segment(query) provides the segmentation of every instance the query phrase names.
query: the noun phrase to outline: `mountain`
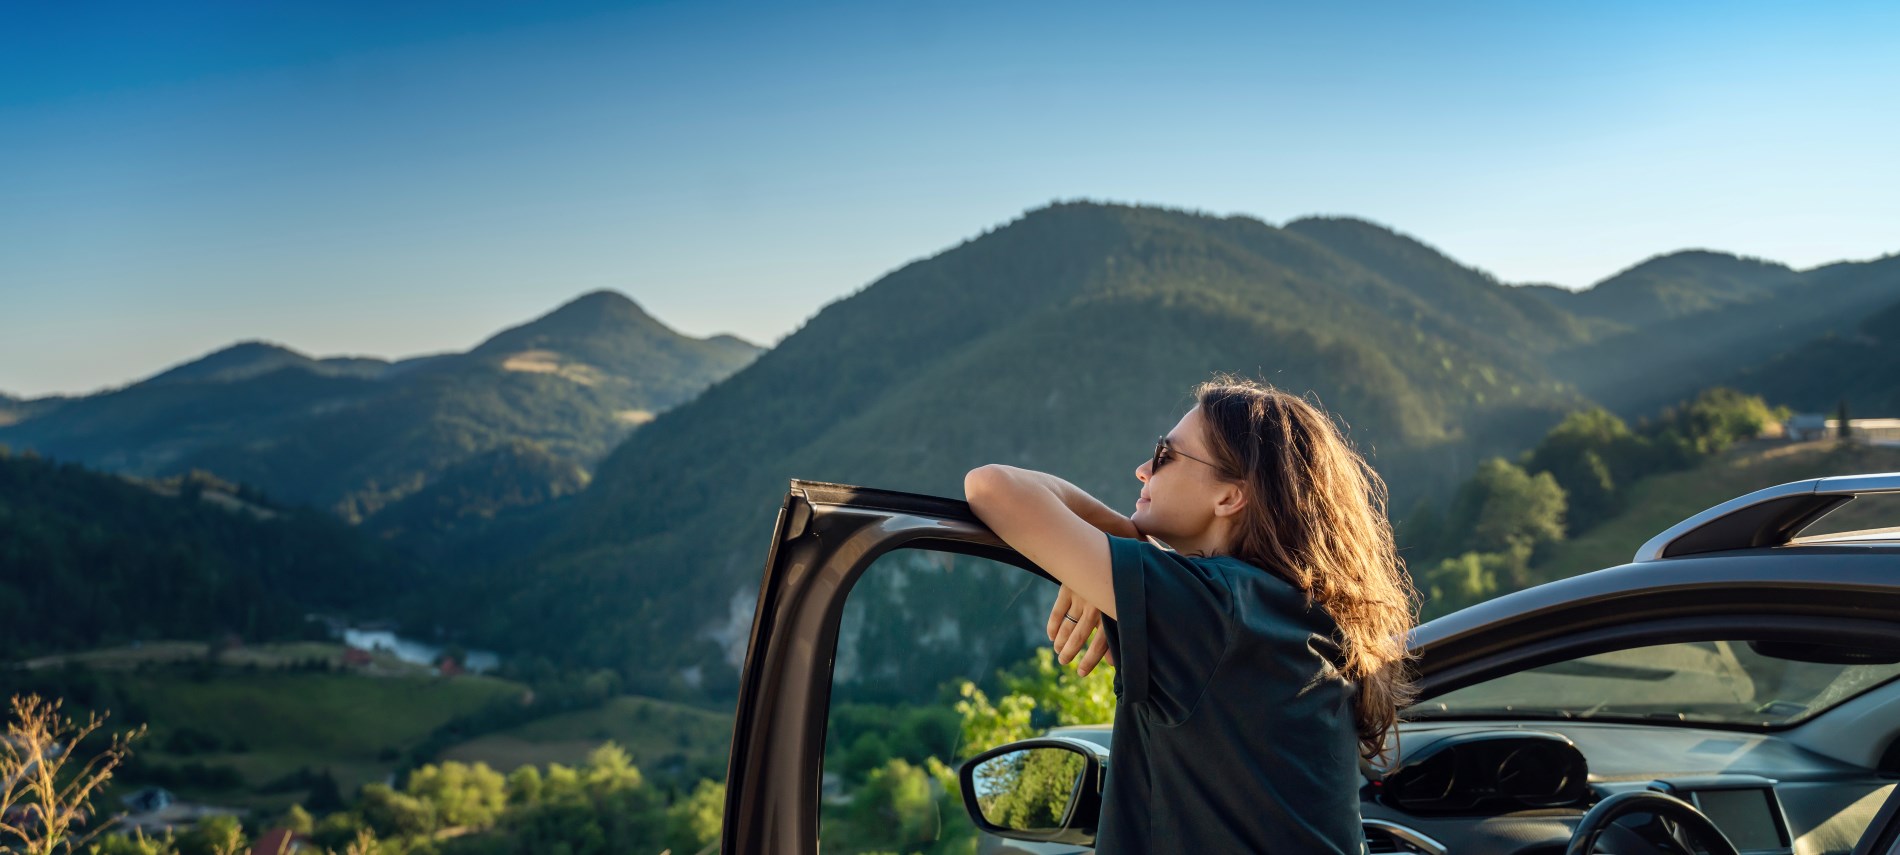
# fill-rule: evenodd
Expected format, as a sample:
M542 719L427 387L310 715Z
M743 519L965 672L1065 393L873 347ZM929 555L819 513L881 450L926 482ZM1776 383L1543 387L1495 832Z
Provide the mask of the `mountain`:
M281 346L262 341L251 341L240 343L160 373L143 382L150 384L181 383L228 383L268 374L283 368L295 368L316 375L375 377L388 367L388 362L376 359L342 358L318 360Z
M58 396L51 396L34 399L22 399L0 393L0 428L49 412L64 403L68 399Z
M313 609L383 616L383 602L416 587L421 573L411 562L325 513L275 506L245 490L203 475L140 483L32 456L0 453L0 631L0 657L10 661L39 653L153 638L213 638L232 631L249 640L321 636L321 628L303 619Z
M1802 412L1833 414L1841 401L1848 403L1851 417L1900 417L1900 301L1866 316L1855 329L1829 332L1765 362L1733 373L1725 384L1764 396ZM1900 286L1889 293L1900 300Z
M1050 206L895 272L826 307L768 354L636 432L596 468L592 482L549 523L548 539L531 554L471 578L484 592L513 592L479 630L490 644L617 668L644 692L720 698L730 692L774 515L788 478L803 477L956 497L969 467L999 461L1058 473L1115 507L1128 508L1139 487L1132 475L1153 440L1189 406L1188 388L1218 370L1238 371L1320 398L1379 467L1400 510L1422 495L1441 497L1487 455L1519 453L1567 412L1602 399L1624 409L1665 404L1861 317L1897 284L1891 262L1846 263L1802 272L1764 261L1696 250L1653 258L1582 292L1504 284L1412 238L1360 219L1307 217L1277 228L1247 217L1218 218L1166 209L1075 203ZM893 665L875 685L840 685L845 692L925 693L979 661L1011 661L1008 655L965 656L958 639L1019 637L1033 645L1042 617L1001 608L976 572L959 583L866 579L885 623L927 620L941 632L866 631L840 641L839 662L862 661L873 638Z
M1290 221L1284 229L1311 239L1353 260L1414 295L1429 311L1460 319L1466 327L1482 333L1485 343L1503 351L1541 354L1593 339L1612 327L1577 316L1522 288L1504 287L1490 275L1457 263L1435 248L1376 224L1352 218L1316 217Z
M1532 291L1573 315L1602 319L1630 328L1646 327L1658 322L1704 312L1730 304L1752 302L1799 283L1801 275L1779 263L1702 250L1690 250L1654 257L1580 292L1556 289Z
M1534 300L1446 261L1430 276L1396 275L1420 245L1381 229L1313 223L1282 230L1248 218L1212 218L1170 210L1077 203L1044 208L935 257L916 262L829 306L757 361L641 429L611 454L537 555L478 580L482 590L515 592L504 608L486 608L491 643L618 666L646 691L678 690L677 675L693 675L713 695L731 678L736 653L719 635L749 607L774 515L788 478L804 477L955 496L968 468L1003 461L1058 472L1116 507L1130 506L1139 487L1131 472L1186 408L1191 385L1224 368L1255 374L1299 393L1315 391L1375 459L1400 502L1456 484L1483 455L1519 448L1580 400L1547 377L1535 357L1498 346L1489 329L1502 321L1523 341L1576 342L1584 331ZM924 644L911 652L920 667L907 678L926 686L963 660ZM1448 292L1493 314L1443 307ZM996 617L979 613L959 616L980 625Z
M0 428L0 443L125 474L156 477L200 469L261 489L280 500L314 504L357 522L426 487L459 465L488 454L547 456L585 470L640 424L749 362L759 348L729 336L693 339L664 327L623 295L602 291L585 295L540 318L497 334L465 354L443 354L395 362L358 358L316 359L268 342L243 342L118 390L68 401L58 407ZM524 495L513 481L496 482L487 497L467 473L458 474L454 490L480 508L512 502ZM555 495L572 487L564 482L545 486Z
M1553 375L1575 385L1584 395L1624 415L1642 414L1706 387L1729 382L1741 371L1767 362L1820 336L1851 334L1870 313L1883 309L1900 294L1900 255L1871 261L1832 264L1804 272L1751 300L1712 300L1708 310L1653 322L1646 326L1555 353L1546 359ZM1690 281L1709 281L1710 277L1690 277ZM1814 389L1828 395L1827 387L1816 385Z

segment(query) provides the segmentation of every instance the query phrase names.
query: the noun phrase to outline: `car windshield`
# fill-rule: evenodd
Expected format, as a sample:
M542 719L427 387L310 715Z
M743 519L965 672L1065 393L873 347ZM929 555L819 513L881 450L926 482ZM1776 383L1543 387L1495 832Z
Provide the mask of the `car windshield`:
M1746 641L1706 641L1649 646L1587 656L1513 673L1435 697L1406 711L1406 719L1450 717L1512 717L1629 720L1778 727L1795 724L1900 676L1900 663L1883 661L1892 657L1867 657L1873 661L1854 664L1827 664L1764 654L1764 649Z

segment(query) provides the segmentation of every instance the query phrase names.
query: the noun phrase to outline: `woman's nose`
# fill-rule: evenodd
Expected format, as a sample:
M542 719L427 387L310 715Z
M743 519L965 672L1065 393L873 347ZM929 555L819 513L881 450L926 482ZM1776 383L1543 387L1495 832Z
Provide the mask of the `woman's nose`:
M1145 484L1148 480L1150 476L1150 467L1152 464L1152 459L1139 465L1135 471L1135 477L1141 482Z

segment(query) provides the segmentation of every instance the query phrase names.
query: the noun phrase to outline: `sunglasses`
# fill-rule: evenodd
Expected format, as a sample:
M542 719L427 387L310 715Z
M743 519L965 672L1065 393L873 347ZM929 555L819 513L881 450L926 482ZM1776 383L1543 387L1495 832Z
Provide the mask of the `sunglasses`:
M1184 453L1169 446L1165 436L1157 437L1151 468L1151 474L1159 470L1170 455L1178 455L1183 458L1203 463L1226 475L1225 469L1219 465Z

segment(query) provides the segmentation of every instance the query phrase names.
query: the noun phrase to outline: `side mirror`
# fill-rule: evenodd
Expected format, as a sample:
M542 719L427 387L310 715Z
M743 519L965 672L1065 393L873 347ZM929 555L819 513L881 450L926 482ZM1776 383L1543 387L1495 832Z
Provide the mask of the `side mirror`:
M962 765L959 774L964 803L976 827L987 834L1018 840L1092 846L1099 818L1108 751L1095 743L1066 737L1041 737L1010 743L978 755Z

